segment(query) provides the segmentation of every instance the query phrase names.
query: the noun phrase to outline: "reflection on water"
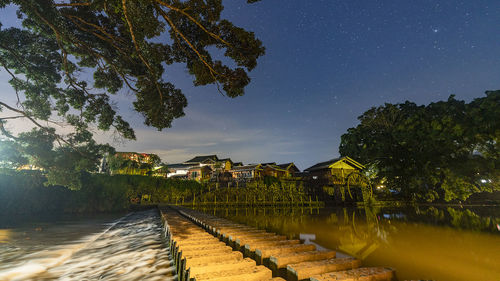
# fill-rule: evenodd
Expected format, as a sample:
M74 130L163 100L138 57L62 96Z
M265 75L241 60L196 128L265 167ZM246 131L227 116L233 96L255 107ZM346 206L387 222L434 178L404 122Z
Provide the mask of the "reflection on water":
M175 268L170 261L168 249L163 245L162 229L159 214L154 210L132 213L117 220L111 221L109 219L87 220L65 223L45 223L34 228L22 227L0 230L0 280L165 280L174 279Z
M412 279L430 279L443 281L476 280L500 280L500 232L497 228L500 223L500 207L484 207L471 209L444 207L427 207L409 208L331 208L317 209L304 208L288 209L279 208L239 209L202 209L202 211L229 218L233 220L288 235L294 238L299 238L300 234L313 234L317 237L314 242L330 249L334 249L362 259L365 266L373 266L377 265L395 267L399 280Z

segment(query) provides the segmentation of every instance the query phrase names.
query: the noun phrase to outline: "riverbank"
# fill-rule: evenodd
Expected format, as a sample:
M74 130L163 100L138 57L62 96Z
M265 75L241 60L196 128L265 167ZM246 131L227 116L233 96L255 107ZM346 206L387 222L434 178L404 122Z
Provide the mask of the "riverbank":
M193 192L200 191L203 187L196 181L173 180L155 177L123 175L82 174L84 185L80 190L71 190L65 187L57 186L46 186L47 180L43 174L37 171L17 171L0 169L0 213L6 216L29 216L34 215L39 216L46 215L107 213L128 211L134 206L143 203L164 203L176 201L172 198L190 197Z

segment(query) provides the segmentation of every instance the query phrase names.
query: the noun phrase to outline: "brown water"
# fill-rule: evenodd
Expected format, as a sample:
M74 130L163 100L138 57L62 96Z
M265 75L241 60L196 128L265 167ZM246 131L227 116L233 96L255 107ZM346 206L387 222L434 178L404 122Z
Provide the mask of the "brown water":
M19 224L6 223L0 224L0 281L9 280L176 280L175 269L171 261L169 252L162 235L162 226L157 209L148 211L134 212L123 216L111 215L95 217L83 217L59 219L54 221L36 220Z
M261 228L298 238L307 234L315 235L314 242L324 247L336 250L361 259L364 266L386 266L396 268L398 280L407 280L474 281L500 281L500 207L465 208L429 207L417 207L415 208L394 208L390 209L368 208L278 209L274 208L213 209L203 211Z

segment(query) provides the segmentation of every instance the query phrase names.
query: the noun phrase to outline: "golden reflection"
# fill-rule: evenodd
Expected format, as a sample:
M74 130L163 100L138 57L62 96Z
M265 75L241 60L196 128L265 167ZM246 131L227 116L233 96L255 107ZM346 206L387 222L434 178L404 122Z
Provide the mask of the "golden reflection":
M316 238L314 242L329 249L333 249L361 259L364 266L385 266L394 267L400 280L421 279L447 281L500 280L500 208L476 209L422 206L413 208L375 208L371 207L355 208L331 208L312 211L308 208L289 208L277 207L264 210L260 208L246 208L242 210L229 209L219 210L216 215L225 216L235 221L286 235L290 238L298 239L300 233L314 234Z
M12 231L9 229L0 229L0 243L5 243L9 242L10 238L12 234Z

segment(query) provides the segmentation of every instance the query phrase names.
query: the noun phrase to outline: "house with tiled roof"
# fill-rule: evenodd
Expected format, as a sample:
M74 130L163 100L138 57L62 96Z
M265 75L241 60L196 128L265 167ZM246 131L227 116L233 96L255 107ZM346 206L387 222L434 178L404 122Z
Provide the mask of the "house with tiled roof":
M167 175L168 178L172 177L179 178L187 178L188 176L189 169L200 166L196 164L189 164L179 163L177 164L167 164L167 169L168 167L169 172Z
M342 158L337 158L327 161L318 163L304 170L305 174L309 177L315 180L328 180L332 179L334 184L343 184L347 176L351 173L357 171L363 170L365 166L352 159L348 157L340 157Z
M196 166L198 167L193 167L189 169L187 174L187 178L191 180L202 181L210 179L212 172L212 168L211 170L210 166Z
M203 155L201 156L197 156L182 163L176 164L169 164L168 167L171 172L168 176L183 177L191 179L200 180L204 180L208 179L215 180L219 178L219 176L231 170L233 166L233 161L229 158L220 158L216 155ZM200 167L207 167L210 169L200 169Z
M300 171L293 162L289 163L286 163L277 165L278 167L287 171L287 176L289 176L293 177L297 174L301 172Z
M242 180L247 180L252 179L259 178L263 176L263 168L261 164L249 164L251 165L246 165L234 167L229 171L232 175L233 179Z
M295 174L300 172L300 170L296 167L294 163L275 164L275 162L273 162L269 163L261 164L263 168L263 174L266 176L270 176L278 178L293 177Z
M220 168L224 171L227 171L231 170L233 165L233 161L229 158L225 158L223 159L219 159L219 162L221 166Z
M213 164L219 161L217 155L207 155L203 156L197 156L189 160L184 162L184 164Z

